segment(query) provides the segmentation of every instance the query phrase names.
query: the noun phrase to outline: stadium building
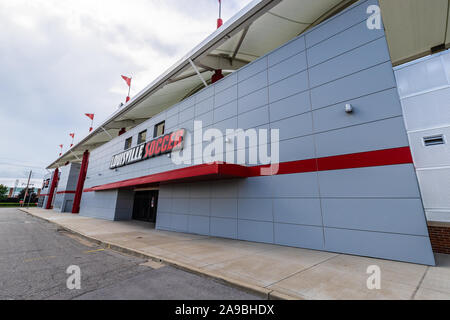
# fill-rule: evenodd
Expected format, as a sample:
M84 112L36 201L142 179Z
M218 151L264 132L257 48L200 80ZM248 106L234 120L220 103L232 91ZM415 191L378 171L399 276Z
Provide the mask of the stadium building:
M168 230L434 265L434 253L449 250L450 192L450 151L448 143L450 132L450 55L446 50L450 42L450 35L447 31L449 6L448 1L400 0L396 1L288 0L255 0L227 22L49 166L54 172L46 178L48 187L42 191L40 203L44 208L110 220L138 219L150 222L147 227ZM249 134L244 145L225 133L227 129L241 129ZM445 236L439 242L434 238L438 231ZM256 141L248 130L254 130L258 135ZM270 157L270 164L261 149L265 149Z

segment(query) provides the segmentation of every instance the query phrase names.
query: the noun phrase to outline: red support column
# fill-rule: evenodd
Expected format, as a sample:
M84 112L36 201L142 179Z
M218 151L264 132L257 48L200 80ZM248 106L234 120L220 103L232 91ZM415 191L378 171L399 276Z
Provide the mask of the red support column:
M90 151L86 150L83 155L83 157L76 189L74 200L73 204L72 213L79 213L82 194L87 171L89 159L89 152Z
M119 136L125 133L126 132L126 128L120 128L122 129L118 132L118 136Z
M54 171L50 188L49 194L46 205L45 209L51 209L51 205L53 200L54 193L57 185L58 179L58 175L59 171L57 167Z
M211 83L214 83L223 78L224 78L224 74L223 76L222 71L221 69L216 69L214 74L212 75L211 79Z

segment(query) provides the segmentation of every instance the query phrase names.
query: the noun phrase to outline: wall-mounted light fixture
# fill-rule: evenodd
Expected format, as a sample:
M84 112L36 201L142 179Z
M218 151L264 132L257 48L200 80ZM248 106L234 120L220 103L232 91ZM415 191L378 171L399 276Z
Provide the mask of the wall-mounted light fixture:
M345 107L345 112L347 113L351 113L353 112L353 108L351 104L346 104Z

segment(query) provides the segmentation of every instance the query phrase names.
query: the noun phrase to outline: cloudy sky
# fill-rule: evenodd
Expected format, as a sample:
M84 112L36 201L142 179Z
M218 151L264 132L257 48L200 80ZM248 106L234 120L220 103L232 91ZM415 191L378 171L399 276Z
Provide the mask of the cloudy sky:
M126 97L127 87L120 75L131 75L133 79L131 95L138 92L202 40L215 30L218 7L217 0L13 0L0 0L0 142L0 178L16 178L25 177L31 168L35 172L34 177L41 178L46 172L45 167L58 157L59 144L64 144L64 152L70 144L69 133L76 132L76 142L87 134L90 120L83 113L95 113L95 125L111 114ZM251 0L223 0L222 16L225 22Z

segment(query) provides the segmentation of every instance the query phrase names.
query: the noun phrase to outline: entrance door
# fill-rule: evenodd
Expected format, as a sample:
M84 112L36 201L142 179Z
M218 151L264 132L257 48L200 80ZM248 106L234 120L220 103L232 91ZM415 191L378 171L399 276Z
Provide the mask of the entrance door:
M132 218L138 220L150 222L155 223L156 221L157 206L158 194L158 190L153 190L149 191L141 191L135 192L135 194Z

